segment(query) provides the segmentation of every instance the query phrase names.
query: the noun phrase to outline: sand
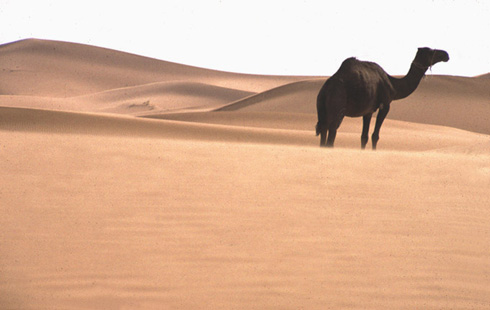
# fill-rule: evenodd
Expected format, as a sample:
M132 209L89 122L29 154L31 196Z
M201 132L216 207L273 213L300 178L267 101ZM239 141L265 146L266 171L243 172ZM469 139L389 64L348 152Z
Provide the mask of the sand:
M247 75L196 68L79 44L27 39L0 47L0 251L0 309L489 309L490 301L490 79L478 77L427 76L413 95L394 104L382 128L377 152L360 150L361 119L345 119L339 131L334 149L318 148L319 140L314 134L316 119L314 98L326 77L292 77Z

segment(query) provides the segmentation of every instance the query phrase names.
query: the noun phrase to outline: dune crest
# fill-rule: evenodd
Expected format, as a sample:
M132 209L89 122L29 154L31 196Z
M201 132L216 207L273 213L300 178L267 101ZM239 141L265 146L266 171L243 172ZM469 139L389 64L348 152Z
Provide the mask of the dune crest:
M299 77L250 75L216 71L168 62L98 47L66 42L32 39L28 39L0 46L0 78L2 82L1 95L21 95L59 97L68 97L85 95L112 89L135 86L159 82L184 81L205 83L228 88L234 88L246 91L257 92L300 79ZM24 83L30 86L24 88Z

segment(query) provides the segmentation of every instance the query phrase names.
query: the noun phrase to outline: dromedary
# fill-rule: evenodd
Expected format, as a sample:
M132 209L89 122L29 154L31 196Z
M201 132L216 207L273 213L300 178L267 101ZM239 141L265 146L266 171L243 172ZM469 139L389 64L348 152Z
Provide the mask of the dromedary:
M390 108L391 101L407 97L416 89L428 68L441 61L447 62L450 58L446 51L427 48L419 48L407 75L402 78L396 78L388 75L377 63L360 61L355 58L349 58L344 61L336 73L325 82L318 95L317 102L318 122L316 126L316 133L321 135L321 146L333 147L337 130L345 116L354 117L363 117L363 128L361 138L361 147L364 149L368 141L368 133L372 114L379 109L372 138L372 146L375 150L378 141L380 128Z

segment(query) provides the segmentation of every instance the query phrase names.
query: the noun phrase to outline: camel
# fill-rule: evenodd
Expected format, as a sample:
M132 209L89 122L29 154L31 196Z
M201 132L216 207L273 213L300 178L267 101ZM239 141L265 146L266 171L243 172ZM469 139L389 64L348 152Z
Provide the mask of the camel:
M405 98L414 92L428 68L441 61L446 62L450 59L447 52L442 50L436 50L425 47L419 49L406 76L402 78L396 78L389 75L376 63L357 60L353 57L344 60L337 72L326 81L318 94L317 101L318 122L316 126L316 135L321 135L320 146L333 147L337 131L344 117L363 117L363 127L361 137L361 148L365 149L368 139L369 128L372 115L378 109L375 128L372 137L372 147L375 151L379 137L379 132L385 118L389 111L391 101Z

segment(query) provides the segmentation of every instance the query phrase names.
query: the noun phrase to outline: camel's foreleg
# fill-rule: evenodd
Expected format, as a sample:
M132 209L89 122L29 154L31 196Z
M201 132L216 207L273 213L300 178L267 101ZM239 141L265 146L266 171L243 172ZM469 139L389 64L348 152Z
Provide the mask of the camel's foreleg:
M322 128L320 134L320 146L322 147L326 146L327 130Z

